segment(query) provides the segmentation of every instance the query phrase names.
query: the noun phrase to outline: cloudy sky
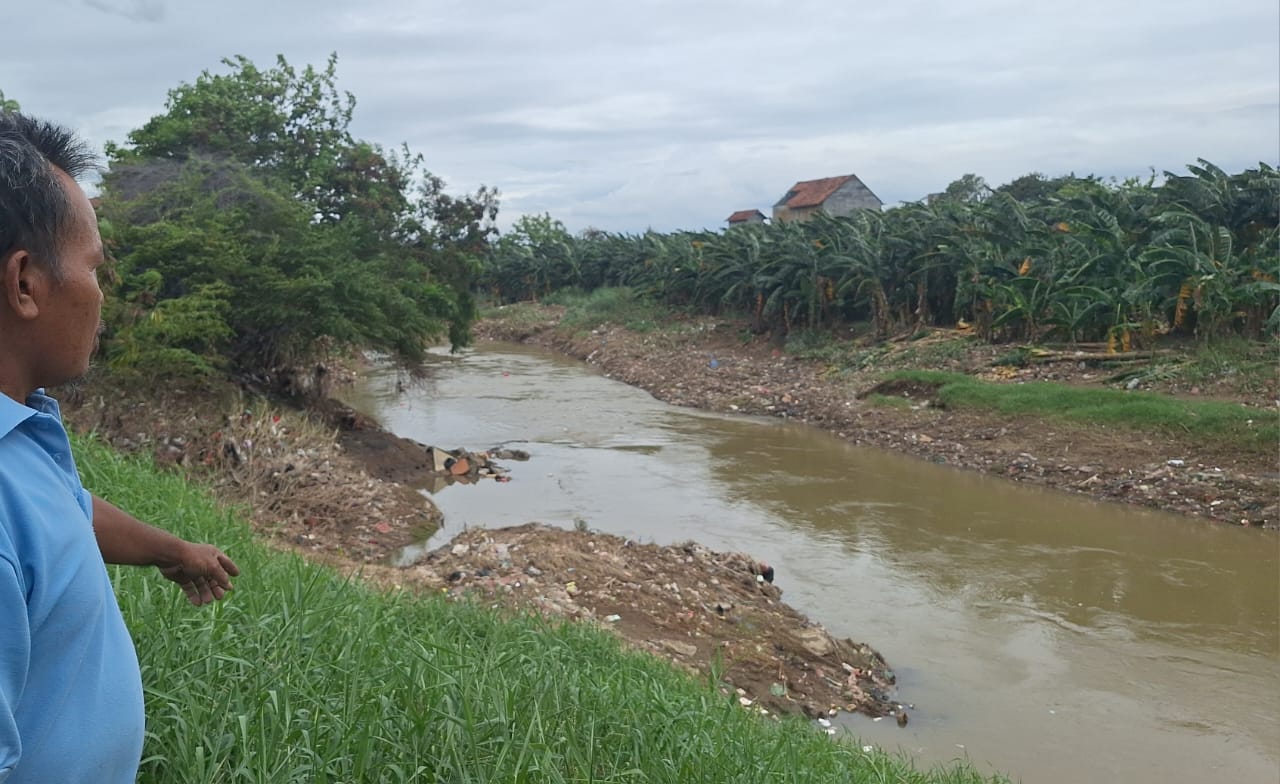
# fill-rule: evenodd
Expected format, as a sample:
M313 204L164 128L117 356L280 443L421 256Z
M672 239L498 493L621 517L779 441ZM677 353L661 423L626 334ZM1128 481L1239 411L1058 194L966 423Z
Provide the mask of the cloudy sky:
M298 67L337 53L339 86L358 97L353 133L391 147L406 141L456 193L485 184L500 188L504 226L520 214L548 212L576 232L587 227L618 231L718 228L734 209L768 209L795 181L854 172L888 204L919 199L970 171L997 185L1029 171L1126 176L1176 170L1202 156L1231 171L1280 159L1280 4L1273 0L967 0L825 0L702 2L686 0L364 0L222 0L213 3L169 0L13 0L3 12L7 40L0 50L0 89L28 112L71 124L97 144L117 139L162 110L167 90L240 53L266 67L280 53Z

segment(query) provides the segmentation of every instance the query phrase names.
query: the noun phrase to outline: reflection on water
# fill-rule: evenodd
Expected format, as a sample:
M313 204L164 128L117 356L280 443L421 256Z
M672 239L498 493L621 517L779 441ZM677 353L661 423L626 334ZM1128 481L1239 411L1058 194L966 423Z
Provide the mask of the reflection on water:
M881 650L898 673L902 699L918 705L908 729L852 718L846 722L868 741L909 752L924 764L965 756L1029 781L1276 780L1280 757L1280 613L1278 540L1274 532L1235 529L1018 485L878 451L857 448L808 427L675 409L573 362L515 345L438 358L424 383L399 394L393 374L373 374L348 400L399 434L447 448L509 445L532 453L528 463L508 463L513 482L431 490L447 521L431 547L468 525L503 526L538 520L570 527L577 518L600 530L663 544L693 538L715 548L749 551L775 565L787 601L842 635L865 640Z

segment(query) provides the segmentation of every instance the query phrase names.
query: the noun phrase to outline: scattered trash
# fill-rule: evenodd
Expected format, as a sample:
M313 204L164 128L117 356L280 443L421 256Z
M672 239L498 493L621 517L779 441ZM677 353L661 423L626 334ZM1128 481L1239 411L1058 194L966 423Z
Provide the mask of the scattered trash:
M828 719L819 717L816 722L822 727L827 728L832 726L832 722Z
M492 462L491 457L497 456L503 459L528 460L529 454L520 450L506 449L496 449L492 455L488 452L469 452L462 449L446 450L432 446L424 447L431 461L431 473L439 477L442 484L432 488L433 493L454 482L470 483L482 478L492 478L499 482L511 481L507 470Z
M1171 459L1167 461L1167 465L1176 467L1180 467L1185 465L1185 461L1181 459Z
M605 617L605 621L609 623L615 623L621 620L621 616L616 614L610 614Z

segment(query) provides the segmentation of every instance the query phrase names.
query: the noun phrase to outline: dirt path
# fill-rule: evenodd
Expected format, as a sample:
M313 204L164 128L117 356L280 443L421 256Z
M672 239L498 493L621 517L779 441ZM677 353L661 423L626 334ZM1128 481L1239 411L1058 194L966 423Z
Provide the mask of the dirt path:
M707 319L690 321L677 330L640 334L610 324L578 335L557 328L561 311L553 307L537 308L538 319L529 320L529 306L522 304L520 318L482 321L477 330L481 338L529 343L559 351L600 367L606 375L646 390L665 402L716 411L787 417L826 429L852 442L909 453L932 462L1085 494L1101 500L1131 503L1234 524L1275 527L1280 524L1280 466L1275 455L1239 454L1164 436L981 412L945 410L937 405L931 388L918 385L876 385L885 368L908 367L954 370L1009 384L1044 379L1096 386L1106 374L1079 362L1063 362L1019 368L992 365L997 356L1011 351L938 330L933 338L888 345L866 369L833 374L827 364L786 355L764 340L742 341L740 324ZM1144 389L1223 398L1258 407L1275 405L1277 378L1263 389L1243 392L1229 387L1181 389L1144 384ZM865 399L871 393L903 399L899 406L871 405Z

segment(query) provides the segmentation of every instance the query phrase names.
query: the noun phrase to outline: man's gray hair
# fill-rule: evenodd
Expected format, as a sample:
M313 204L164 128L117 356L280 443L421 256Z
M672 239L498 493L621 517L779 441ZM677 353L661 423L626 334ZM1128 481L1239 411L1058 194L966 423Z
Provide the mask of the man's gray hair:
M60 272L58 258L60 243L72 219L73 209L67 193L55 173L59 169L74 179L97 168L97 156L74 132L52 123L31 118L20 113L0 111L0 260L18 249L24 249L56 275Z

